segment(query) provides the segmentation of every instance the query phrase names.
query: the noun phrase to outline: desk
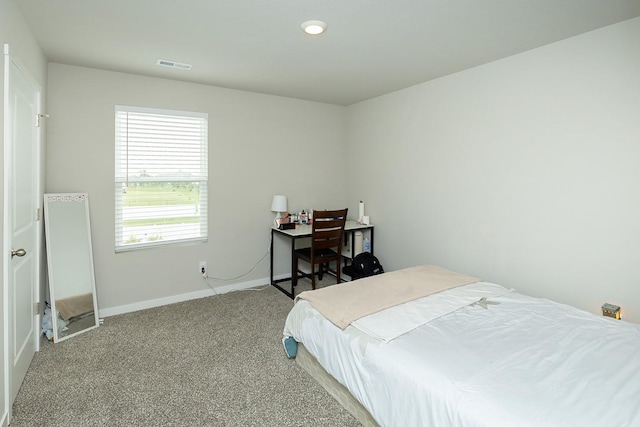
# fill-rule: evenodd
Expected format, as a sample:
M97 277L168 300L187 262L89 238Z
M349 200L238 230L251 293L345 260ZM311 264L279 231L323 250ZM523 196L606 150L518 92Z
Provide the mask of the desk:
M290 292L277 284L291 279L293 275L298 273L293 268L296 245L296 240L311 237L312 233L312 225L298 225L295 229L281 230L275 227L271 227L270 260L270 284L275 287L291 298L293 299L295 295L295 291L292 283ZM291 276L288 278L274 280L274 235L282 236L291 240ZM374 226L370 224L369 225L361 224L354 220L347 220L345 224L345 236L351 239L351 247L353 251L355 244L355 231L370 230L370 239L371 251L373 254L374 248ZM344 249L342 255L345 260L352 258L344 255Z

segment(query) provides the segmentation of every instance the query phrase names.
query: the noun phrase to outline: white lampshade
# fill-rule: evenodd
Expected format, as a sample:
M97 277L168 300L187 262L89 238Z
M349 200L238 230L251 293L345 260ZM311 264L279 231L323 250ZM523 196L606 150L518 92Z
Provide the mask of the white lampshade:
M274 195L272 202L271 211L276 212L276 216L274 220L274 223L277 228L278 224L278 220L282 218L282 213L287 211L287 200L286 196L282 195Z
M283 195L274 195L271 207L271 211L279 213L286 212L287 212L287 197Z

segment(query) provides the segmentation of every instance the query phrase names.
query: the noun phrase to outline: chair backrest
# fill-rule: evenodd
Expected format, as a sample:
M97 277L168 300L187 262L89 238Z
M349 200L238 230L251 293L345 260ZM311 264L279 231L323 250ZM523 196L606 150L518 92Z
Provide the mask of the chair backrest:
M311 245L312 255L315 250L329 249L333 249L340 257L343 244L342 243L348 208L336 210L313 211Z

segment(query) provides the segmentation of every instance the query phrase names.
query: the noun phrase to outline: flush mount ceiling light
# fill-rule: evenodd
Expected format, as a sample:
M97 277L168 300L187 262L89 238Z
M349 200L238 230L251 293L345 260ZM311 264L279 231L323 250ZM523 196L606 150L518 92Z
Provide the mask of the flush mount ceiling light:
M325 22L317 20L310 20L302 23L301 27L306 34L313 35L318 35L322 33L326 30L327 26Z

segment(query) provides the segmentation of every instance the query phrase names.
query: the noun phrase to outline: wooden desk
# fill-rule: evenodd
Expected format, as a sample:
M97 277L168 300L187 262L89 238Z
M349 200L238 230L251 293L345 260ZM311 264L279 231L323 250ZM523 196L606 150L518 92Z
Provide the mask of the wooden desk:
M296 240L310 237L312 233L312 225L298 225L295 229L281 230L275 227L271 227L270 260L270 284L275 287L291 298L293 299L295 295L295 291L292 283L290 291L280 286L279 283L292 280L293 274L298 274L294 269L294 252L296 249ZM274 236L279 236L290 239L291 255L291 277L274 280ZM367 225L361 224L354 220L347 220L345 226L345 241L350 238L352 251L355 245L355 232L360 231L369 230L371 250L373 254L374 248L374 226L371 224ZM352 259L353 255L347 256L343 251L342 255L344 259Z

